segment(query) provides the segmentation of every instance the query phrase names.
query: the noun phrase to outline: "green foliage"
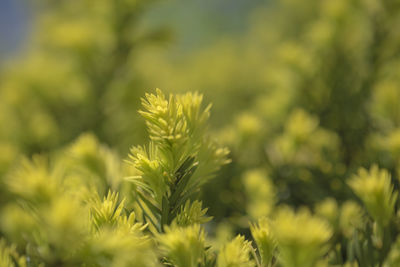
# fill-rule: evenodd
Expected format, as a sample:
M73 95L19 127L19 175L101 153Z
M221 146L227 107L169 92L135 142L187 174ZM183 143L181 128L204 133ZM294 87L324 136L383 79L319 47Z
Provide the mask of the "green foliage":
M396 240L396 242L393 246L383 266L388 267L396 266L400 264L400 257L399 240Z
M253 225L250 227L252 235L257 245L263 266L269 266L272 264L272 260L277 246L275 238L273 236L271 226L271 222L264 218L258 221L258 225Z
M222 34L216 40L190 46L153 46L167 40L169 34L160 21L164 12L170 13L170 2L162 3L147 17L152 1L141 0L55 1L38 0L31 46L17 61L2 64L0 90L0 266L21 266L150 267L165 266L188 267L237 267L399 266L400 242L399 178L400 174L400 71L400 36L397 29L400 24L400 4L394 0L277 0L257 4L242 30L230 35ZM192 18L185 13L185 21L174 22L203 37L191 28ZM167 94L158 89L140 99L144 88L175 88ZM215 104L212 118L210 104L209 99ZM196 93L178 93L191 88Z
M130 213L128 217L124 212L124 204L125 200L122 200L118 205L118 193L113 193L109 192L104 198L101 202L97 194L92 201L91 199L90 212L90 219L93 225L95 231L99 231L100 229L105 227L112 228L125 228L129 231L126 232L135 232L139 228L144 227L140 224L135 222L135 213Z
M280 251L279 260L284 267L315 266L316 261L325 253L325 246L332 235L332 231L326 223L318 218L313 217L307 210L302 210L296 213L285 207L277 212L273 227L274 228L273 232L277 242Z
M221 148L214 144L206 134L206 123L209 116L210 105L203 110L201 106L202 96L190 93L179 96L172 95L167 99L161 91L157 89L157 95L147 94L142 103L145 110L140 112L145 119L151 141L147 147L136 147L131 150L130 160L139 174L128 178L136 185L140 205L147 207L144 211L147 219L158 231L162 231L165 224L170 224L186 201L199 190L199 187L210 179L220 166L229 162L226 158L228 152L227 148ZM200 213L190 220L202 220L202 211L192 205L192 210ZM189 212L188 205L182 212ZM183 220L182 216L177 218Z
M154 250L152 242L139 231L131 232L133 231L104 229L97 234L92 236L90 238L82 249L80 259L89 266L137 267L142 266L146 266L153 267L160 266L157 260L157 255Z
M0 228L5 240L11 240L15 245L9 249L2 243L1 260L10 266L23 266L28 263L33 266L163 266L192 267L264 266L303 267L345 265L374 266L378 264L394 265L397 260L397 215L396 210L397 192L387 171L374 165L369 171L362 169L348 181L349 185L364 204L365 210L353 201L347 201L341 204L330 198L315 206L315 216L305 206L296 210L278 203L275 187L269 177L268 170L254 169L245 173L242 178L248 198L249 217L253 219L259 218L257 224L250 223L250 230L255 246L241 234L228 241L208 239L203 224L212 221L197 194L202 186L209 181L220 167L229 162L227 158L228 150L215 144L210 136L207 126L209 107L202 108L202 96L198 94L171 95L167 98L159 89L155 94L147 94L140 112L145 119L150 137L149 145L133 147L125 165L118 163L119 158L112 150L101 144L91 135L83 135L77 141L49 156L36 156L31 160L24 159L4 179L8 198L0 210L2 217ZM285 129L295 145L319 144L318 136L324 136L324 131L318 128L316 121L301 111L297 111ZM293 160L300 165L313 166L320 164L321 157L317 156L304 163L302 157ZM306 123L304 130L298 130L297 123ZM18 256L17 251L26 256Z
M158 236L158 239L162 253L166 257L166 261L171 263L173 266L182 267L194 267L198 266L203 261L205 250L205 240L204 231L198 224L194 224L190 226L184 227L173 226L172 228L166 227L164 234Z
M330 225L333 230L339 235L343 235L347 238L351 238L355 230L362 227L364 218L364 212L360 206L356 203L352 201L347 201L343 203L341 207L339 207L336 201L332 199L328 199L316 205L315 210L317 215L325 219Z
M0 126L5 129L0 135L3 149L10 149L16 154L31 154L50 150L70 142L84 131L92 131L104 142L123 145L119 149L126 151L131 142L129 135L139 138L144 134L135 124L140 122L136 114L139 96L143 93L140 77L131 74L136 55L143 47L164 43L169 39L169 30L165 27L148 27L143 22L146 11L156 1L140 0L130 0L116 1L100 0L95 2L87 0L77 2L37 0L29 3L38 14L33 16L32 31L26 51L19 59L9 63L2 73L2 80L0 84L1 106ZM15 156L12 152L8 157L2 159L1 164L11 163ZM123 121L133 119L136 122L128 125ZM14 123L8 124L11 119Z
M9 267L26 267L27 265L26 260L24 257L20 257L17 253L15 247L8 247L6 244L5 240L1 239L0 242L0 266Z
M246 241L244 237L239 235L230 242L223 247L220 252L217 259L217 267L237 267L241 266L248 267L253 267L255 262L251 259L250 254L253 249L250 242Z
M195 200L194 202L189 202L191 201L187 200L184 206L181 206L181 210L173 221L174 222L178 225L182 226L186 226L194 224L203 224L210 221L213 218L206 216L206 215L208 208L202 209L202 203L199 201Z
M201 110L201 96L197 94L171 95L167 102L159 89L156 96L148 94L149 103L143 102L144 108L150 110L157 110L157 102L153 99L162 99L167 106L164 114L172 114L172 117L166 116L168 129L174 129L178 120L183 126L182 138L170 138L173 132L150 141L148 153L142 148L133 149L128 166L122 167L117 156L108 148L102 145L91 135L84 135L71 145L48 157L36 156L31 160L24 159L5 179L6 190L9 198L0 210L2 218L0 228L5 237L16 243L16 248L24 254L29 261L18 257L14 250L6 248L2 241L1 258L8 267L18 262L35 266L113 266L117 267L130 266L158 266L169 263L178 266L211 266L215 254L206 247L205 233L200 224L210 221L200 201L191 199L203 184L212 177L215 171L228 162L226 158L227 150L214 144L206 131L206 120L209 115L209 108ZM126 175L133 172L137 176L128 176L127 180L133 181L134 187L122 182L120 175ZM152 119L145 115L151 139ZM197 119L200 115L205 120L198 124ZM140 215L137 219L136 212Z
M379 170L378 166L374 165L370 170L360 169L358 175L352 178L349 183L352 188L357 195L364 203L368 212L381 227L386 227L394 215L395 204L397 199L398 193L393 191L390 174L385 170Z
M256 169L254 170L250 170L244 174L242 179L248 197L247 204L247 209L248 215L255 219L270 215L273 209L274 205L276 201L275 190L274 186L263 170Z

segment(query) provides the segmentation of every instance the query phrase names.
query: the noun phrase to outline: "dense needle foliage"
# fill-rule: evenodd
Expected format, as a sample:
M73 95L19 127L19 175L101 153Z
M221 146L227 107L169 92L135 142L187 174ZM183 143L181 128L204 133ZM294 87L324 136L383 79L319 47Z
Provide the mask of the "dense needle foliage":
M145 0L101 0L59 1L37 0L33 4L38 10L30 47L18 59L2 64L0 86L0 267L42 267L46 266L119 267L323 267L327 266L392 267L400 266L400 107L400 34L400 2L396 0L277 0L256 4L245 30L193 48L190 52L171 49L173 29L151 22L163 12L155 7L169 4ZM171 88L166 91L143 88Z

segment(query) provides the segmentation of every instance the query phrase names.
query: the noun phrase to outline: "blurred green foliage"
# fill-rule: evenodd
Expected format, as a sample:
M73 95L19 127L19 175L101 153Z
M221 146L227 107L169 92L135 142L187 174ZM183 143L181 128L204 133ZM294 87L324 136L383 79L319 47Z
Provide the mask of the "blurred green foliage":
M231 12L223 13L224 0L200 5L192 1L101 0L61 1L37 0L31 4L37 12L29 47L18 58L2 64L0 86L0 266L105 266L248 267L398 266L400 261L399 185L400 171L400 42L400 3L396 0L283 0L257 1L241 6L235 0ZM238 24L228 24L239 15L244 19ZM219 12L220 17L206 21L205 17ZM149 90L160 87L172 94Z

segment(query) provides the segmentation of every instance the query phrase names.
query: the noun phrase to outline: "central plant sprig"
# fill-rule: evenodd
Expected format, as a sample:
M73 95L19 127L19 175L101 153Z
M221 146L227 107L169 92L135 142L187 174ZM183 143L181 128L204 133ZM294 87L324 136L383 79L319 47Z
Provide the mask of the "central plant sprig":
M146 219L159 231L163 231L165 225L169 225L179 213L189 209L192 204L188 201L193 194L199 190L200 186L210 179L215 172L224 164L228 162L227 158L228 150L217 146L207 135L207 122L210 115L211 104L203 108L202 104L203 96L197 93L189 93L182 95L170 95L168 99L158 88L155 94L147 94L142 100L143 110L138 112L145 118L150 140L148 146L141 146L135 147L131 150L130 159L138 174L129 178L137 187L138 204L143 208ZM199 218L205 213L200 209L193 209L202 214L192 215ZM183 205L188 206L182 210Z

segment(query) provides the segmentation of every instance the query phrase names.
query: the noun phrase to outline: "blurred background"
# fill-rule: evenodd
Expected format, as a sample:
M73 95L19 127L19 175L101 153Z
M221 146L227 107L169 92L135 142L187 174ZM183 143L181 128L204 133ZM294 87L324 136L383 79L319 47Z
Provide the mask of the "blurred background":
M21 156L59 151L85 133L91 133L98 142L111 147L119 157L125 158L131 146L145 142L144 121L139 118L140 98L159 87L165 92L199 91L205 95L205 102L212 102L211 133L230 148L232 161L201 193L205 203L216 222L225 221L239 228L246 227L248 217L254 219L269 214L271 203L285 203L295 206L306 205L310 207L325 198L332 197L340 202L351 195L345 180L359 167L376 163L390 170L395 182L399 174L400 146L400 33L400 3L393 0L228 0L95 0L65 1L37 0L1 0L0 5L0 174L4 175Z

